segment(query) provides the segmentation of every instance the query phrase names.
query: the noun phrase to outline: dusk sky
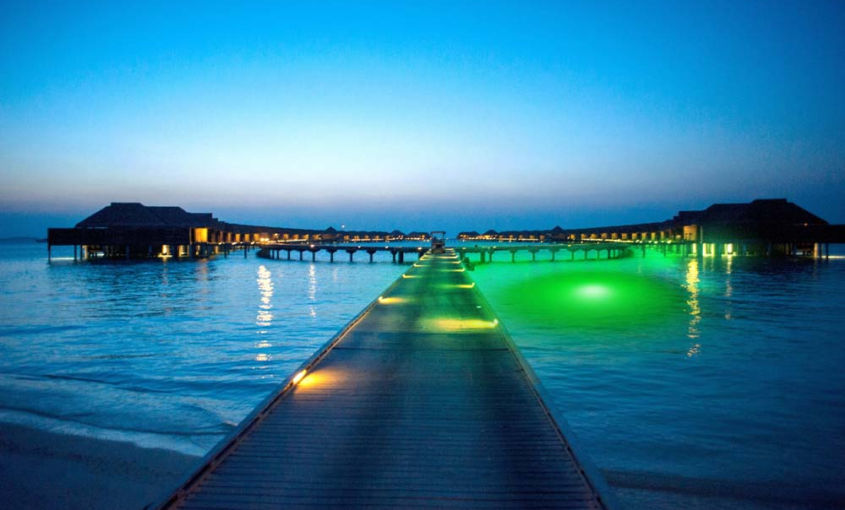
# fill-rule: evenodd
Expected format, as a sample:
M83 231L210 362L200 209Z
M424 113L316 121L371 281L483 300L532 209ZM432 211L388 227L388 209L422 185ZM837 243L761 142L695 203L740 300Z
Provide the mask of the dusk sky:
M0 236L46 236L46 226L69 226L113 201L136 201L151 205L178 205L228 221L292 227L371 229L481 229L574 227L665 220L678 210L761 197L785 197L834 223L845 220L845 2L802 1L720 2L312 2L177 2L4 2L0 8Z

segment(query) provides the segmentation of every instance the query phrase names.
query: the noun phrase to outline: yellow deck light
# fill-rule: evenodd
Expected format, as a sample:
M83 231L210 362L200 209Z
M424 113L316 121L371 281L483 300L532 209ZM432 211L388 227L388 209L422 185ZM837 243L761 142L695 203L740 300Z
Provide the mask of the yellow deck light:
M304 369L297 373L292 380L293 385L297 385L305 376L307 372L308 371Z
M479 330L495 328L498 324L498 320L489 321L477 319L440 318L440 319L432 319L432 325L435 329L451 331L458 331Z

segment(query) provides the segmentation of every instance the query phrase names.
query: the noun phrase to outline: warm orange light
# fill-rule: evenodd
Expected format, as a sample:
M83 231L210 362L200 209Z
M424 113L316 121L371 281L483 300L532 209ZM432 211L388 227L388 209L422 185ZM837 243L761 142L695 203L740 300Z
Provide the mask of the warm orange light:
M296 374L292 380L292 383L295 385L299 383L305 376L307 372L304 368L303 370Z

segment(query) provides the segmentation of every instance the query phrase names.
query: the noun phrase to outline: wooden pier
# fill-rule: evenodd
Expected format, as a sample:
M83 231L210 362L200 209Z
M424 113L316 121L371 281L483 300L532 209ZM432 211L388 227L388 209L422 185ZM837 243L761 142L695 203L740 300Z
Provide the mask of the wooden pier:
M559 251L568 255L557 260L575 260L576 254L581 253L582 259L617 258L623 256L631 249L635 247L633 243L613 242L586 242L579 243L559 244L544 243L461 246L455 248L461 259L468 258L470 254L477 255L479 263L493 262L495 253L508 252L512 262L516 260L517 253L526 252L531 254L532 260L536 260L537 252L548 251L551 255L551 261L555 261ZM404 263L420 258L427 250L423 247L393 246L379 246L324 244L304 244L276 243L261 245L256 256L278 260L305 260L305 254L309 252L311 262L316 261L317 253L324 251L329 254L330 262L335 262L335 253L342 252L348 254L349 261L353 263L355 253L363 252L369 255L369 262L373 262L374 255L379 252L391 253L393 262ZM636 245L644 249L645 245Z
M323 508L610 508L613 502L602 477L579 452L565 423L552 407L537 379L466 272L454 250L440 254L427 254L297 371L202 462L201 467L163 501L159 508L218 509Z
M330 255L330 262L334 262L336 252L343 252L347 254L350 262L354 262L354 255L360 251L368 254L369 262L373 262L374 255L379 252L389 252L392 256L393 262L404 263L407 256L411 260L421 258L428 249L421 246L398 246L348 245L332 243L314 244L280 243L271 243L261 245L257 256L272 259L282 259L282 251L286 252L285 260L292 260L292 252L298 253L298 260L303 261L305 253L309 253L312 262L316 260L317 253L324 251Z

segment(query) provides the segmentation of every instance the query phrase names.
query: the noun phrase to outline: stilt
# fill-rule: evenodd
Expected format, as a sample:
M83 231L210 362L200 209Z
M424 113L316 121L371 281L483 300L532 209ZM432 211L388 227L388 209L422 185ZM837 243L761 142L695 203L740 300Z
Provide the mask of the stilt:
M316 260L316 251L311 251L312 255L312 262L315 262Z
M48 263L52 262L51 261L51 252L52 248L51 244L48 243L47 248L48 246Z
M73 257L75 263L77 260L77 245L74 245L73 248Z

